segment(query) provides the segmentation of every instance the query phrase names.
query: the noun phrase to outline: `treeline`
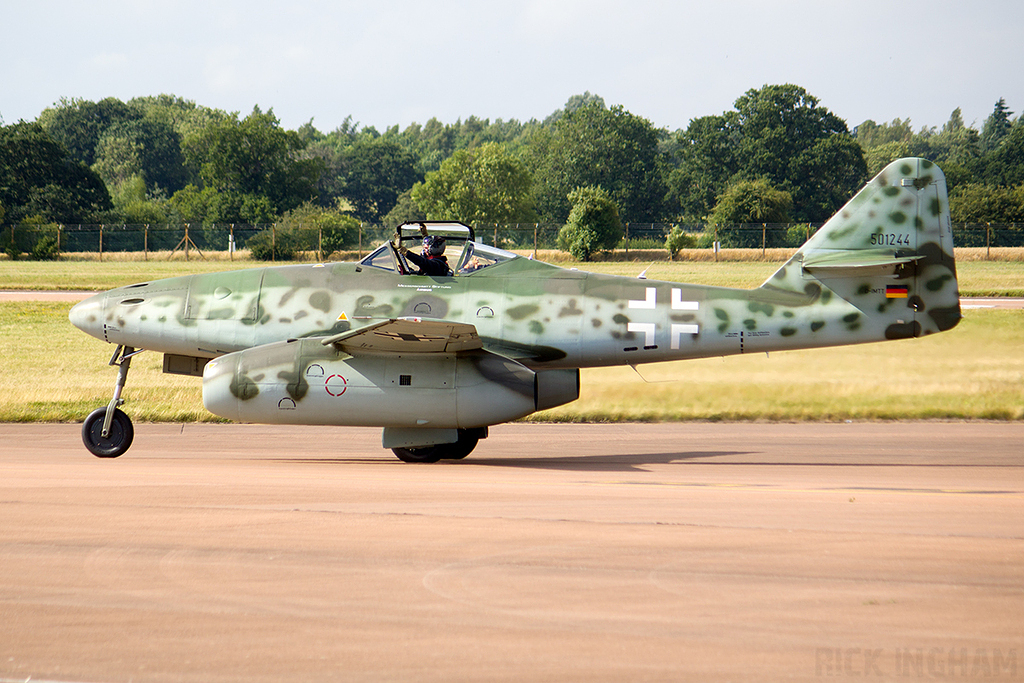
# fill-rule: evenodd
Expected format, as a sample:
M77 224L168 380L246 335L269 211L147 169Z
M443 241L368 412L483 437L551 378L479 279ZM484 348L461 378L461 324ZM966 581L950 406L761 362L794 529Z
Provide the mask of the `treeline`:
M360 224L393 226L410 219L454 219L472 223L568 223L575 202L599 200L613 208L622 222L817 223L827 219L883 165L900 156L920 156L938 162L948 176L954 222L1024 222L1024 124L1000 98L980 131L965 124L958 108L943 127L913 130L909 119L880 124L867 120L852 130L804 89L794 85L769 85L743 93L730 111L694 119L687 128L671 132L589 93L575 96L545 119L525 122L468 118L449 125L437 120L379 131L348 119L333 132L321 132L311 123L286 131L272 112L256 108L245 116L205 107L172 95L119 100L63 100L30 121L0 127L0 224L243 224L290 223L347 229Z

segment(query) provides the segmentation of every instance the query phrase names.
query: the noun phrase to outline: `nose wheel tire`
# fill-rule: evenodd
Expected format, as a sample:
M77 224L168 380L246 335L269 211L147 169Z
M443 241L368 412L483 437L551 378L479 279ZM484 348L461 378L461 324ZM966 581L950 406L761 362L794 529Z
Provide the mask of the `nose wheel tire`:
M102 407L93 411L86 419L82 427L82 436L84 444L91 453L100 458L115 458L126 452L132 443L134 435L134 429L130 418L120 409L115 408L108 435L103 438L102 433L104 421L108 407Z

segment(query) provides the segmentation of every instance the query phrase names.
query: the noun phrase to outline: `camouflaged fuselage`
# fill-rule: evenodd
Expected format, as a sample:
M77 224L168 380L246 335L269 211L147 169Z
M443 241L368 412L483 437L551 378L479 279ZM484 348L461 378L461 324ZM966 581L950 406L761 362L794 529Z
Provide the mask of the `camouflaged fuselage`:
M413 317L469 323L475 327L487 350L515 359L533 369L589 367L848 344L919 336L951 328L961 318L944 179L938 168L925 160L909 159L892 163L807 242L801 250L759 289L743 290L594 274L515 257L469 274L445 277L406 275L364 264L346 263L282 266L172 278L112 290L77 305L71 317L77 326L108 342L174 354L207 358L287 339L328 336L393 318Z

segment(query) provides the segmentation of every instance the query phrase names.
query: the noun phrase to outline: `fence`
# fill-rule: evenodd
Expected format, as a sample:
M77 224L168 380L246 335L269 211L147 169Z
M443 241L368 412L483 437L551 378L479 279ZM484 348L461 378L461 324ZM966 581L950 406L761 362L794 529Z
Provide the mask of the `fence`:
M112 253L132 253L147 259L156 252L180 254L186 259L204 257L207 251L226 253L233 259L237 250L247 249L252 257L264 260L288 260L303 252L321 260L338 251L356 252L360 257L393 235L393 229L373 225L329 230L315 227L281 228L276 225L209 225L187 224L163 225L45 225L12 224L0 226L0 248L11 258L47 259L70 253L97 254L100 259ZM797 248L820 226L812 224L760 224L724 225L662 223L633 223L624 225L624 236L618 246L619 250L666 249L666 237L676 227L688 237L688 247L735 249ZM476 240L508 249L526 250L557 249L560 224L479 224L474 226ZM954 244L959 247L1024 247L1024 224L954 224Z

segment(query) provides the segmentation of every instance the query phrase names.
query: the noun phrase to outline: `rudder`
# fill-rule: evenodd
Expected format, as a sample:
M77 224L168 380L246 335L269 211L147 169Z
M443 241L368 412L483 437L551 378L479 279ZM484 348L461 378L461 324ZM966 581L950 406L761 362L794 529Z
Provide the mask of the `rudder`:
M761 286L765 290L804 293L818 284L857 307L884 334L879 338L894 339L921 336L953 328L961 319L947 190L944 175L935 163L919 158L903 158L889 164L800 248L788 262Z

